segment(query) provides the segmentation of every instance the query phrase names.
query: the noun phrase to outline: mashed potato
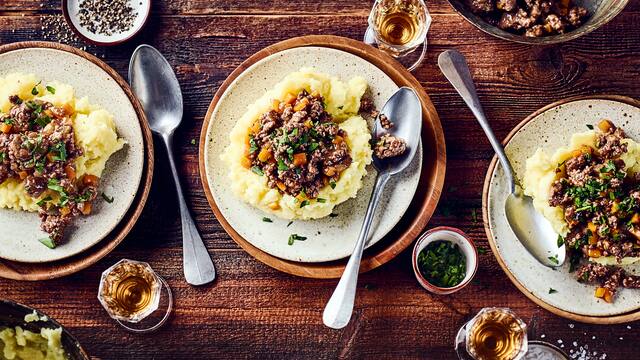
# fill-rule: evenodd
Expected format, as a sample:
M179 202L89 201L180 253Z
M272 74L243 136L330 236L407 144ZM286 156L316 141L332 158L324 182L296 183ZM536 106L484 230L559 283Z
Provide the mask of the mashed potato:
M17 360L64 360L67 358L61 342L62 332L62 328L53 329L41 328L40 333L36 333L23 329L19 325L14 328L7 328L0 331L0 355L2 359ZM47 316L39 317L35 311L26 315L24 319L27 323L35 321L48 321Z
M20 74L16 73L0 77L0 112L7 113L12 105L9 100L9 96L17 95L24 100L39 99L60 107L66 105L71 107L74 111L72 118L74 125L75 138L76 142L83 150L84 154L76 159L76 173L78 178L85 174L94 175L100 177L110 156L124 146L125 141L118 138L113 117L110 113L96 105L90 104L87 98L76 98L74 89L70 85L54 82L43 84L32 74ZM0 208L8 208L16 210L38 211L37 199L33 199L27 194L21 181L14 179L9 179L0 185ZM37 85L38 95L32 95L32 89ZM53 88L55 93L48 91L47 87Z
M266 93L248 108L244 115L239 119L230 134L230 144L220 158L228 165L232 191L244 201L264 211L285 219L314 219L328 216L336 205L356 196L358 191L363 185L363 177L367 174L366 166L372 162L372 153L369 143L371 135L365 120L357 114L359 110L361 98L368 86L362 77L355 77L347 82L307 69L302 69L287 76L271 90ZM258 175L240 165L244 155L245 141L250 127L261 115L270 110L273 99L283 100L288 93L296 94L304 89L310 92L318 91L325 99L327 111L348 135L346 139L353 162L341 175L334 187L326 186L321 189L318 197L325 198L325 202L313 202L301 208L298 200L290 195L283 195L278 190L268 187L266 177ZM268 205L276 202L279 206L279 210L272 210Z
M569 146L559 148L551 156L540 148L527 160L523 186L525 194L532 197L534 208L542 214L551 224L556 232L565 237L569 230L561 207L552 207L548 204L551 193L551 187L556 178L556 167L572 156L572 151L580 149L583 144L595 148L597 135L594 130L581 133L573 134ZM630 139L624 139L623 143L627 143L627 152L620 157L626 165L628 173L636 173L640 171L640 144ZM617 264L614 257L601 257L591 260L606 264ZM636 257L623 259L623 265L637 261Z

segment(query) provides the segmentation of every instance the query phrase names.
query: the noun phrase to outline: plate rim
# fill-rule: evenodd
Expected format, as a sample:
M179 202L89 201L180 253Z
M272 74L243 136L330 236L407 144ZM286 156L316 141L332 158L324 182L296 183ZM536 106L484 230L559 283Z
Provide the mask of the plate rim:
M496 155L494 155L487 170L483 186L482 202L483 224L486 235L493 254L500 267L515 287L529 299L539 306L552 313L567 319L585 323L606 325L611 324L617 324L640 320L640 308L629 312L615 315L601 316L585 315L567 311L559 308L548 303L536 296L521 283L517 279L511 272L502 259L498 252L494 237L489 225L488 208L488 202L489 188L491 184L491 179L496 168L498 160ZM568 103L586 100L606 100L624 103L635 107L640 108L640 101L630 97L622 95L605 94L603 95L581 95L573 96L556 101L542 107L532 113L526 117L513 128L501 142L503 146L507 145L518 132L532 120L542 114L557 107Z
M65 44L43 41L26 41L0 45L0 54L18 50L33 48L42 48L63 51L84 58L99 67L119 85L131 103L137 115L142 134L144 151L143 170L135 197L121 220L112 231L92 246L72 256L50 262L32 263L18 262L0 258L0 277L9 279L34 281L51 279L69 275L84 269L100 260L122 242L137 222L147 201L151 186L154 166L154 148L152 134L145 114L139 101L125 80L110 66L95 56L77 48ZM103 246L97 252L90 254L92 250ZM31 271L30 268L39 270ZM108 239L114 234L114 238Z
M422 231L433 214L438 203L443 186L446 168L446 151L444 135L439 117L427 93L418 81L405 69L391 57L370 46L348 38L330 35L309 35L285 40L263 48L245 60L225 79L216 92L209 106L202 125L199 142L199 154L198 159L200 176L204 192L215 217L230 237L246 252L258 260L278 270L297 276L316 278L336 278L340 276L346 263L346 259L316 263L302 263L278 258L259 249L240 236L226 220L215 203L207 177L204 156L206 144L206 135L212 115L220 99L234 80L248 68L255 63L266 57L291 48L313 46L331 48L348 52L362 58L382 70L397 84L401 80L418 92L423 104L423 121L428 121L431 126L423 126L422 136L428 131L433 131L434 146L436 151L432 166L433 170L427 180L428 189L426 189L425 200L419 207L417 215L406 230L390 246L376 254L367 253L362 262L360 272L369 271L389 261L409 246ZM383 237L379 243L385 242Z

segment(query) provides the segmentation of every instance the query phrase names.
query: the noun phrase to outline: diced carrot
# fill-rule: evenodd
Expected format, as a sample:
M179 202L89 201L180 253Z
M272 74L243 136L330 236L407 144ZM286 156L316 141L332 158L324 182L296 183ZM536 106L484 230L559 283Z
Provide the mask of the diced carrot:
M309 103L309 101L306 97L302 99L294 106L293 110L296 111L300 111L306 108L306 107Z
M18 174L20 178L21 179L25 179L28 175L29 174L25 171L19 171Z
M589 230L593 233L596 233L597 227L594 222L589 222L587 226Z
M6 123L2 123L1 125L0 123L0 131L6 134L10 132L12 128L12 125Z
M597 287L595 291L595 297L599 298L603 298L607 290L606 288L602 287Z
M261 127L261 122L259 121L255 121L252 125L250 129L250 133L255 134L256 134L260 131Z
M605 292L604 296L604 300L608 303L612 303L613 301L613 293L607 289Z
M313 126L313 122L311 120L307 120L304 122L304 126L307 128L311 128Z
M64 216L68 215L71 211L68 206L67 206L60 208L60 213L63 217Z
M619 211L620 207L619 201L616 200L612 205L611 210L612 213L615 213Z
M270 149L265 147L261 149L258 155L258 160L262 162L266 162L272 157L272 153Z
M268 206L271 210L276 210L280 209L280 205L276 202L271 202L273 203L269 203Z
M66 165L64 171L65 169L65 173L69 179L75 179L76 175L75 169L70 165Z
M66 115L70 115L73 114L74 110L72 106L71 105L67 103L67 104L62 105L62 109L63 109Z
M88 202L84 202L82 208L81 213L82 211L83 215L90 215L92 211L92 205L91 203L87 201Z
M293 155L293 162L294 166L302 166L306 164L307 164L307 157L305 153L297 153Z
M99 182L99 178L97 176L89 174L85 174L82 178L82 181L83 185L97 187Z
M328 167L323 169L323 172L325 175L330 177L335 175L336 171L337 170L333 167Z
M242 157L241 162L241 164L244 168L249 169L250 169L252 165L251 166L251 161L250 159L246 157Z
M588 252L588 256L592 258L598 258L602 255L600 250L598 249L589 249Z
M278 188L282 191L285 191L286 189L286 188L285 184L279 181L277 181L276 184Z
M636 213L632 216L632 217L630 221L631 223L636 224L640 223L640 214Z
M331 141L335 144L341 144L344 140L344 138L343 137L338 135L339 136L337 136Z
M612 122L606 119L602 119L598 124L598 127L601 131L606 133L607 132L612 129L615 129L615 127Z
M289 93L285 96L284 103L291 105L294 103L297 97L296 95Z
M311 93L311 96L316 98L320 97L320 95L319 91L315 90Z
M52 152L48 152L46 156L47 160L51 163L55 161L55 154Z
M276 99L275 98L272 102L272 106L273 110L279 111L280 109L280 101Z

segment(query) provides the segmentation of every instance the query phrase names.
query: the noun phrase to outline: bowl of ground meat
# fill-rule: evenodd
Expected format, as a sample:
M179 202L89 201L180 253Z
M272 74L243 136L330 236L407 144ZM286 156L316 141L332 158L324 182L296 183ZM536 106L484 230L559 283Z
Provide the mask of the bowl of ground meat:
M544 45L565 42L582 36L602 26L618 15L627 4L629 0L448 0L453 8L468 21L481 30L498 38L521 43Z

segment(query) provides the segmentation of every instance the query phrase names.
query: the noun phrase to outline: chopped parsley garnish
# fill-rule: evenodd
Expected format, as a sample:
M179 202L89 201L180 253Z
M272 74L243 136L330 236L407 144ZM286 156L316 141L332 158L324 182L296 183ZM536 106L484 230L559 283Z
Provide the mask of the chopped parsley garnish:
M262 220L264 222L272 223L273 222L272 219L271 219L267 217L263 217Z
M258 146L256 142L255 141L254 137L251 134L249 137L249 143L250 147L249 149L249 153L253 154L254 153L258 150Z
M300 207L301 208L302 208L308 205L309 203L309 201L307 200L305 200L301 202Z
M557 265L559 264L559 262L557 256L558 255L553 255L555 256L551 256L547 258L553 263Z
M438 240L427 245L418 255L417 261L419 270L423 277L430 283L439 287L453 287L461 283L464 279L466 275L466 258L461 252L457 244L447 241Z
M309 152L313 152L315 150L319 147L319 144L316 142L314 142L309 145Z
M595 129L594 128L594 126L590 124L587 124L586 127L591 130Z
M257 166L253 166L252 168L251 166L251 171L261 176L265 174L264 173L261 168Z
M52 119L48 116L46 115L42 115L44 116L39 116L39 117L35 119L35 123L40 126L43 127L44 127L51 122Z
M37 88L41 83L43 81L39 81L32 89L31 92L32 96L33 94L34 96L39 94L39 92Z
M330 183L329 183L331 188L334 189L336 188L336 182L334 181L330 181Z
M307 239L307 237L301 236L297 234L291 234L288 239L288 245L293 245L295 241L303 241Z
M41 207L47 203L47 202L52 200L53 199L49 196L46 196L37 202L36 204Z
M12 125L14 123L14 119L10 118L7 118L3 120L4 123L8 125Z
M54 87L48 85L46 86L47 92L48 90L51 94L55 94L56 93L56 89Z
M557 290L553 289L554 288L549 288L549 289L548 293L550 294L557 293Z
M61 186L58 179L53 178L48 180L47 188L51 190L55 191L61 194L64 194L65 192L64 188Z
M103 192L102 191L101 196L107 203L113 203L114 199L114 197L110 197L106 194Z
M53 249L57 246L56 245L50 237L48 237L44 238L38 239L38 241L47 247L51 249Z
M279 171L285 171L289 169L289 168L282 159L279 159L277 162L277 166Z
M56 152L58 154L53 156L53 160L56 161L65 161L67 160L67 156L66 145L64 142L59 142L52 146L52 151Z
M317 198L317 200L316 198L317 202L321 203L325 203L326 201L326 199L322 198Z
M293 221L290 221L286 226L288 227L293 224Z
M557 247L559 248L563 246L565 242L563 237L560 235L558 235L557 242Z
M0 152L0 164L2 161L3 163L5 159L5 155L6 156L4 152Z

